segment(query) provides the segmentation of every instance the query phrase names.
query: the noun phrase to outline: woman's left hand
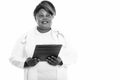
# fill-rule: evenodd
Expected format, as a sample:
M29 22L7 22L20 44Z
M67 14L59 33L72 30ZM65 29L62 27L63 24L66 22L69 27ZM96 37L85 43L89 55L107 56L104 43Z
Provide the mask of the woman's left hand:
M57 65L61 65L62 61L60 57L50 56L51 57L47 57L46 61L51 65L56 66Z

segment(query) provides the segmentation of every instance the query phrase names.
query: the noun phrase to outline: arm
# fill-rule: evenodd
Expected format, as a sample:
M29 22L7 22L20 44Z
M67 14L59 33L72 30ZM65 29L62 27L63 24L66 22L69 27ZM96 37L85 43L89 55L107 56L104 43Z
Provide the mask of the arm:
M26 51L25 50L26 38L28 36L24 35L19 39L18 40L15 45L10 58L9 61L14 65L17 67L22 68L24 67L24 63L26 59Z

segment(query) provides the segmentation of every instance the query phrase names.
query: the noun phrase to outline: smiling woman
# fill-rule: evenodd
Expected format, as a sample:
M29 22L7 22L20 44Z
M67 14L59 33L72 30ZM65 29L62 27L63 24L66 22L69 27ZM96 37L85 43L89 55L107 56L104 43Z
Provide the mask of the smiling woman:
M72 53L68 47L66 46L66 42L64 38L63 34L59 33L59 31L56 31L51 28L52 22L53 19L56 14L55 8L51 2L43 0L40 4L38 4L34 11L34 16L37 23L37 26L31 31L22 36L17 42L15 47L13 50L12 55L10 59L10 62L14 65L21 68L24 68L25 72L25 80L66 80L66 66L71 63L74 62L75 58L75 54L72 54ZM46 45L51 45L49 46L58 45L62 45L61 49L57 58L56 56L50 54L51 51L48 50L49 53L46 53L50 55L45 58L45 61L41 61L43 60L39 57L33 57L35 49L36 50L37 45L43 46ZM42 54L42 52L43 51L39 50L38 54ZM39 56L43 57L42 55ZM55 54L57 54L56 52Z
M46 32L50 30L51 28L52 20L54 17L56 13L56 12L55 8L51 2L47 1L44 1L39 4L38 5L35 9L34 12L34 16L36 21L38 25L37 29L41 32Z
M36 21L38 25L38 28L36 29L41 30L41 29L44 30L50 30L51 28L51 24L53 17L54 16L52 16L43 9L41 9L36 15Z

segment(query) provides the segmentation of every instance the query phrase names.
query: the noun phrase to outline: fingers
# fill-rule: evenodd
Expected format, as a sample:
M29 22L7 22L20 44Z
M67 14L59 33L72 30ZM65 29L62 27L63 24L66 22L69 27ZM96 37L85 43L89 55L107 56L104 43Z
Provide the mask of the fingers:
M57 58L53 56L51 56L46 59L46 60L49 64L54 65L54 66L58 64Z
M36 59L39 61L40 61L40 59Z
M31 60L33 58L29 57L28 57L26 61L27 62Z
M51 64L53 63L51 60L47 59L46 60L47 62Z
M48 62L51 62L56 63L56 59L52 57L51 57L46 58L50 61Z
M51 58L56 61L59 62L61 62L61 58L59 57L52 56L49 58Z
M48 59L45 60L51 65L55 66L58 65L54 62Z
M58 62L61 62L62 61L60 57L57 57Z
M52 59L56 60L58 59L54 56L51 56Z
M39 62L41 60L38 58L33 58L35 62Z

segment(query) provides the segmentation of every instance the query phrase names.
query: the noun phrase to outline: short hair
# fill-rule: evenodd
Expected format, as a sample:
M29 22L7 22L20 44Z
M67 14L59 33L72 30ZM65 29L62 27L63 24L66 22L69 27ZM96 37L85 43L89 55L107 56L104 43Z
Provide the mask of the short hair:
M49 1L43 0L45 1L43 1L37 5L34 11L34 17L36 20L36 14L42 9L43 9L53 16L54 15L56 15L56 11L54 5Z

